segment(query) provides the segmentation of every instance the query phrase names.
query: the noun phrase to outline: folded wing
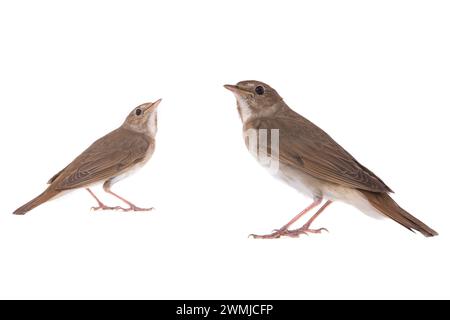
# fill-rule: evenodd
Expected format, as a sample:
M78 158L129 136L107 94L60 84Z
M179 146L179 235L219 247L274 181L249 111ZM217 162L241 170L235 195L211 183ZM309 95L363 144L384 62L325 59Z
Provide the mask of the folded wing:
M145 157L150 142L145 136L120 128L119 128L95 142L62 171L56 175L49 181L55 190L64 190L78 188L109 179L119 174L128 168L133 166Z
M246 125L247 128L266 129L279 129L279 158L281 162L299 169L317 178L330 182L354 188L375 192L393 192L390 188L379 178L372 172L357 161L344 149L332 139L329 135L309 121L297 114L296 117L283 117L267 119L255 119Z

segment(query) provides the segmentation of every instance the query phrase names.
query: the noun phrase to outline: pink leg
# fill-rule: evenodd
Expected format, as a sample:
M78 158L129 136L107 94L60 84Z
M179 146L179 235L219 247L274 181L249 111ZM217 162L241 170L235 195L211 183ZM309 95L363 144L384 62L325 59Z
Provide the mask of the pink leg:
M322 202L322 198L321 198L314 200L314 202L302 211L289 221L289 222L279 229L274 231L273 233L265 235L258 235L252 234L248 236L257 239L272 239L279 238L284 235L287 235L289 227L304 215L312 209L318 206Z
M297 237L302 234L315 233L320 233L323 231L329 231L325 228L314 229L310 229L310 226L313 221L333 202L329 200L304 224L301 228L293 230L287 230L287 234L285 234L286 236L293 237Z
M119 210L126 211L126 212L131 211L150 211L154 209L152 208L142 208L138 207L132 203L120 196L110 190L111 187L110 182L109 180L104 183L103 187L105 191L106 192L114 196L119 199L125 203L130 207L128 208L126 208L118 207Z
M113 207L107 206L101 202L97 196L89 189L91 188L86 188L87 191L94 197L98 204L98 206L97 207L93 207L90 209L96 211L101 210L117 210L121 208L119 207Z

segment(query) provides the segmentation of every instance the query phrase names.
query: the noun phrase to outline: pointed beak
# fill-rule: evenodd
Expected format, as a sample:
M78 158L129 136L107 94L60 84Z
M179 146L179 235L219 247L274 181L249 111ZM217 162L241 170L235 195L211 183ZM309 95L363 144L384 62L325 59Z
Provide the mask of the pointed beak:
M245 89L236 85L231 85L227 84L223 86L235 94L243 96L253 95L253 92Z
M159 99L152 104L152 108L155 108L153 109L157 108L160 103L161 103L162 99L161 97L160 99Z
M233 92L238 92L239 90L238 86L234 85L225 84L224 87L229 90Z
M155 110L158 106L162 100L163 99L158 99L158 100L152 103L148 103L146 109L145 108L144 112L147 112Z

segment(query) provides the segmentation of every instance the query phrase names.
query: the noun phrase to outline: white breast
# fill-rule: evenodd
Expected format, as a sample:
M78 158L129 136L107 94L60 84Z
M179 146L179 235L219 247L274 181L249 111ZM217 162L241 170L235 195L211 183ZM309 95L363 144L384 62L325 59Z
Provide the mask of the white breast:
M322 190L319 188L315 178L301 172L290 167L286 166L280 164L279 170L275 172L269 171L274 177L284 182L304 195L312 198L319 197L323 196Z

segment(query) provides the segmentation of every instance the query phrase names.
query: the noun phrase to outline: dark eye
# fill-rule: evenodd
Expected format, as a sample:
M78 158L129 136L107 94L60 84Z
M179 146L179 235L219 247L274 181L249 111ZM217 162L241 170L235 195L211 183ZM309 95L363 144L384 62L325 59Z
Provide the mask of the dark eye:
M263 95L265 91L264 87L262 86L257 86L255 89L256 94L261 95Z
M139 109L136 109L135 113L137 116L141 115L142 111L142 110L138 108Z

